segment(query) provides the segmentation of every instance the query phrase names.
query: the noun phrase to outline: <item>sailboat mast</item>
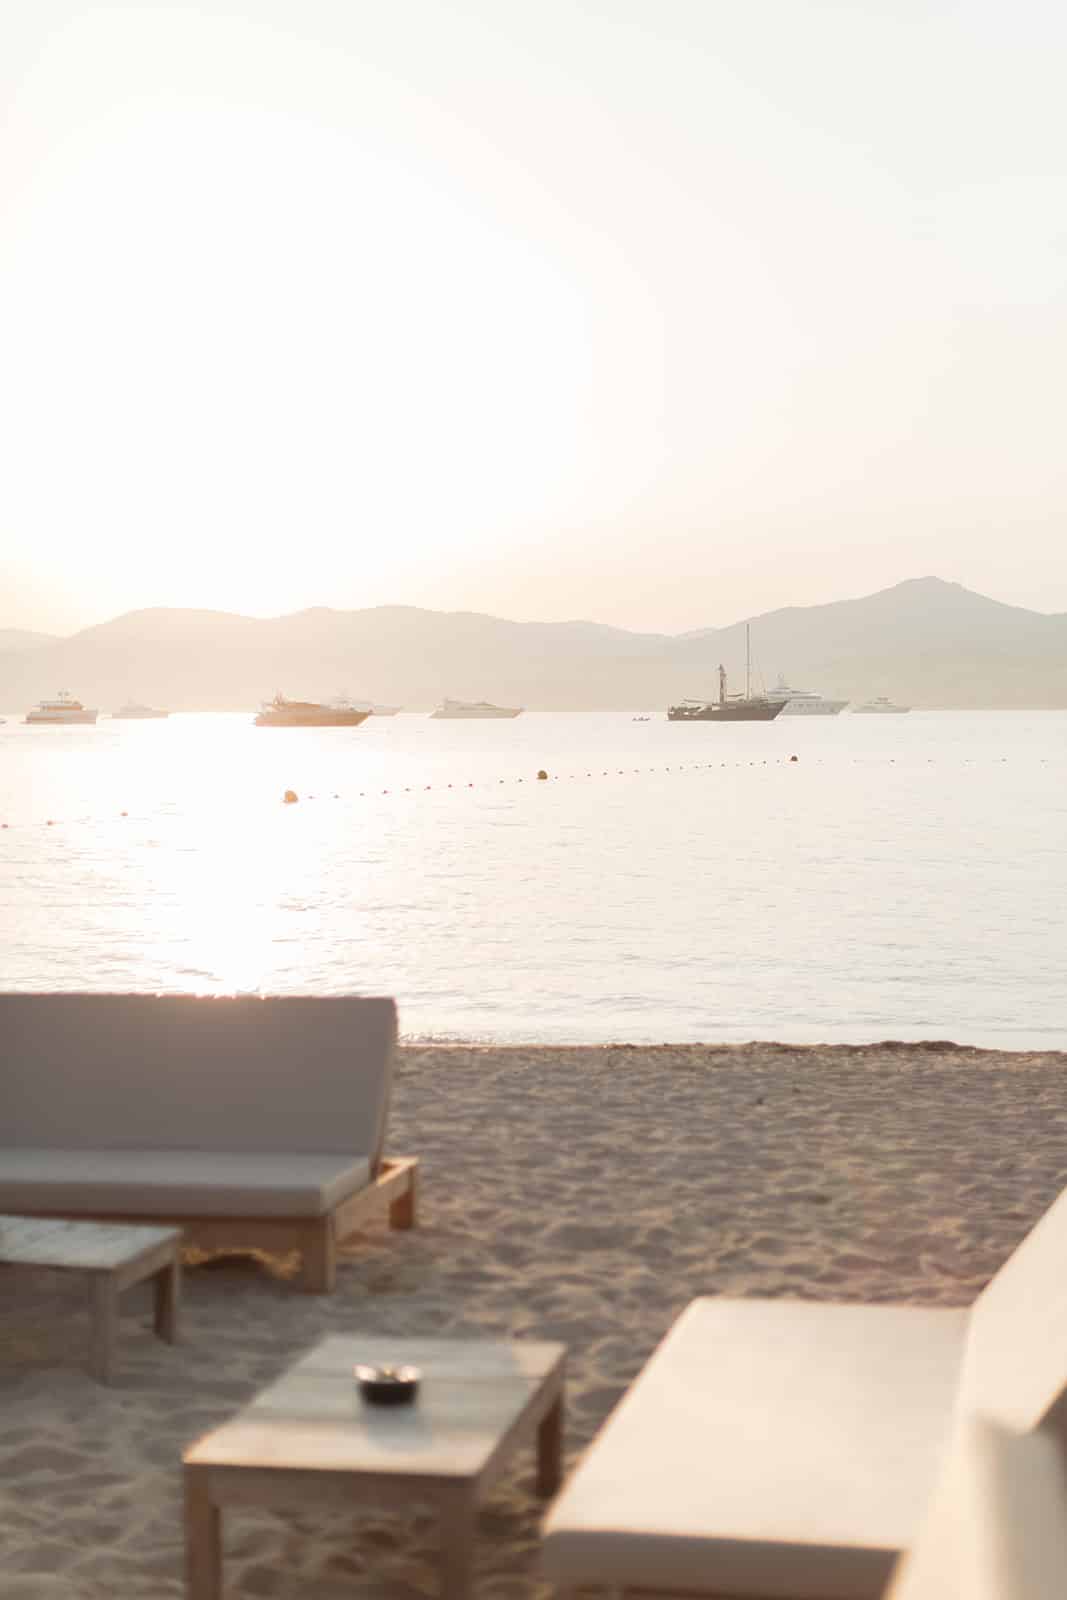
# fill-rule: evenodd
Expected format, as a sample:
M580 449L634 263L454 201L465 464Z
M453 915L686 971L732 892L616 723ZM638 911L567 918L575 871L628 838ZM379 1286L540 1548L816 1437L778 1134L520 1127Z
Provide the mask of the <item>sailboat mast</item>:
M746 700L751 698L750 675L750 625L746 622Z

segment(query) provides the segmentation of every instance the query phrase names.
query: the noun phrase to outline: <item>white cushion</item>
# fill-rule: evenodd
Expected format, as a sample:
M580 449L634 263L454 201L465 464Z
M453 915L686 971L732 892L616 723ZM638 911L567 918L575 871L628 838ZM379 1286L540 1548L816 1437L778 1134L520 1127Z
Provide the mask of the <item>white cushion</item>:
M543 1558L546 1574L559 1585L601 1584L625 1587L818 1600L881 1595L897 1554L908 1545L919 1525L947 1433L967 1324L966 1310L751 1299L703 1298L687 1307L595 1439L545 1520Z
M1051 1416L1067 1389L1067 1212L1066 1188L1024 1237L973 1304L961 1382L960 1411L991 1415L1018 1431L1035 1428ZM1067 1436L1062 1416L1057 1424Z
M902 1559L886 1600L1062 1600L1067 1590L1067 1480L1062 1453L1054 1436L1042 1432L1017 1434L988 1418L961 1417L952 1434L924 1527L913 1550Z
M106 1215L111 1213L149 1217L311 1217L325 1215L343 1199L367 1185L371 1176L369 1158L336 1155L188 1150L0 1149L0 1212L52 1211L69 1215Z
M369 1157L375 1172L382 1150L390 1096L396 1013L392 999L351 996L174 996L28 993L0 995L0 1142L7 1146L100 1149L104 1148L327 1152Z

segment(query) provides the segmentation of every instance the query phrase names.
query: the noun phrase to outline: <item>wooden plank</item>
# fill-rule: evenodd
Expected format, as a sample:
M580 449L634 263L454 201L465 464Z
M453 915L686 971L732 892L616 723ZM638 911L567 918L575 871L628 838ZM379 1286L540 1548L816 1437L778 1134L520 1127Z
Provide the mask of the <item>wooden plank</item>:
M336 1286L336 1240L334 1220L331 1215L308 1223L301 1231L301 1243L302 1263L301 1286L307 1293L332 1293Z
M179 1236L172 1226L135 1226L127 1222L117 1223L44 1216L0 1215L0 1264L31 1265L59 1270L99 1270L126 1267L176 1241Z
M89 1281L91 1320L90 1369L94 1377L101 1383L110 1383L112 1375L118 1328L118 1290L114 1276L107 1272L91 1274Z
M468 1600L473 1586L474 1545L476 1521L476 1498L471 1490L464 1488L441 1495L439 1503L441 1600Z
M154 1275L154 1327L156 1336L173 1344L179 1342L180 1334L181 1264L180 1253L176 1250L169 1262Z
M558 1490L562 1477L563 1416L562 1379L559 1394L551 1408L538 1426L537 1445L537 1493L544 1498L550 1498Z
M563 1347L492 1341L333 1338L328 1339L253 1400L242 1413L192 1446L185 1458L203 1465L302 1471L437 1482L477 1479L552 1407L562 1381ZM382 1409L363 1401L351 1372L354 1364L364 1362L420 1365L424 1376L414 1405Z
M186 1600L222 1600L222 1557L220 1512L210 1497L207 1475L196 1467L187 1465L184 1469L184 1514L186 1557Z
M404 1157L383 1161L378 1175L368 1186L340 1202L334 1212L337 1240L342 1241L356 1231L365 1220L396 1204L403 1205L413 1189L418 1162L418 1158Z

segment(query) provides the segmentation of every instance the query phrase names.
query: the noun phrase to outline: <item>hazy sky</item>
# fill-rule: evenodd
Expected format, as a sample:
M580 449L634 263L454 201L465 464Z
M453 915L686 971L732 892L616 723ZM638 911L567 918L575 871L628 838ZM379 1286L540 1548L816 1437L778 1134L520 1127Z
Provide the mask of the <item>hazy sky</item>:
M819 603L930 572L1038 610L1067 610L1067 52L1067 8L1058 0L435 0L1 1L0 42L0 624L64 631L143 605L201 605L261 614L398 602L546 620L582 616L638 628L683 630L790 603Z

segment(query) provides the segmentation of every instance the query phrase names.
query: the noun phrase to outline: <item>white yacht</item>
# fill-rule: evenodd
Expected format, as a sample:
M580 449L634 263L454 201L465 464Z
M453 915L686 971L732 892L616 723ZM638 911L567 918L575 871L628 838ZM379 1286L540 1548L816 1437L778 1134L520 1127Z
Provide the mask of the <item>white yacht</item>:
M881 696L854 707L854 713L883 714L902 714L910 711L911 707L894 703L886 697Z
M788 716L797 715L837 715L848 702L843 699L828 699L814 691L793 689L785 681L781 674L774 687L767 691L767 698L772 701L783 703L782 715Z
M25 716L25 722L35 724L95 724L98 714L96 709L86 707L66 691L62 689L54 699L43 699Z
M347 709L364 711L377 717L396 715L403 708L396 705L381 704L367 699L353 699L346 694L341 694L329 703L337 709Z
M142 720L167 718L170 714L168 710L155 708L136 702L128 702L112 713L112 719L133 719Z
M523 708L507 708L497 706L485 701L477 702L465 702L446 698L431 714L432 718L445 719L460 719L513 718L518 716Z

